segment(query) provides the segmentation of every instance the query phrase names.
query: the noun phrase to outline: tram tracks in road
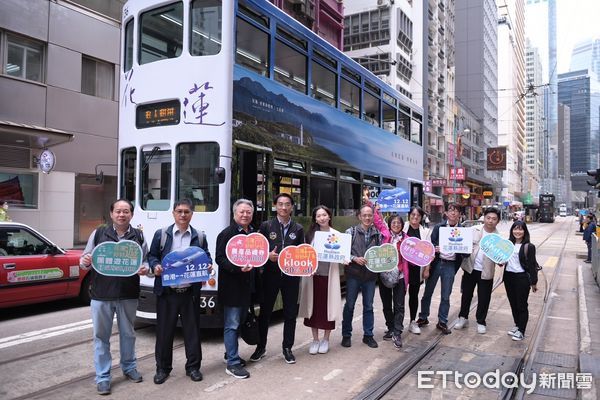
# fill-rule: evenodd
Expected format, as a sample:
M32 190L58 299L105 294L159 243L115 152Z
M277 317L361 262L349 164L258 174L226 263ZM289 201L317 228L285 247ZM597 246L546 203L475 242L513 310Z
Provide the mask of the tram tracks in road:
M417 347L410 357L392 369L362 392L354 397L355 400L378 400L382 398L392 390L400 381L406 377L421 364L432 351L439 345L443 338L447 336L440 332L433 337L427 345ZM529 359L529 355L532 349L537 347L538 338L541 330L540 324L545 317L548 310L548 301L550 290L545 272L540 270L545 282L545 293L543 303L542 311L534 329L533 335L529 343L523 352L515 368L517 375L521 372ZM555 233L561 229L559 225L536 246L537 249L541 248ZM502 274L498 274L498 277L494 281L492 293L503 283ZM513 399L512 388L510 393L505 390L501 392L500 399L504 400ZM556 282L556 277L560 271L560 262L554 273L550 284L554 289ZM476 294L473 298L470 312L474 311L477 306L477 298ZM561 250L559 258L561 258L567 242L568 237L565 237ZM450 327L454 326L457 321L456 317ZM572 221L569 225L569 230L571 229Z

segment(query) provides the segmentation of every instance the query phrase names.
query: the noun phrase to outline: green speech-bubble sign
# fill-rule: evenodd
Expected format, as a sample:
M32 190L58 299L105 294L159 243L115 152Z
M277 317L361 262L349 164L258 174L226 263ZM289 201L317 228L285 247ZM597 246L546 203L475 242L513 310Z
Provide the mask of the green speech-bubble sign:
M367 260L367 268L371 271L377 273L390 271L397 267L399 258L396 246L392 244L387 243L380 246L375 246L368 249L364 256Z
M142 250L139 244L133 241L127 240L123 240L118 242L104 242L95 247L92 253L92 265L95 270L102 275L120 277L126 277L134 275L138 272L142 262Z

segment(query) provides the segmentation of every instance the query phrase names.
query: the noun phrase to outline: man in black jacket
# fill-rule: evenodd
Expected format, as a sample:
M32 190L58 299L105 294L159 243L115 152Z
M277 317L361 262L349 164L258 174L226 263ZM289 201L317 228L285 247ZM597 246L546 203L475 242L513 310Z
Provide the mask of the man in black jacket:
M442 227L459 227L460 210L458 205L451 203L447 205L446 216L446 220L441 223L434 226L431 236L431 241L435 248L435 257L430 266L425 267L423 274L427 280L424 293L421 302L421 310L419 318L416 322L420 328L429 324L428 318L430 309L432 295L435 289L438 279L441 279L441 300L438 311L438 324L435 326L445 334L450 334L451 330L447 326L450 307L450 297L452 290L455 275L460 267L463 258L463 254L453 253L444 253L440 252L439 243L439 229Z
M240 267L231 263L227 257L226 246L230 239L239 234L247 235L255 231L251 224L254 210L253 203L246 199L239 199L233 205L233 222L218 235L216 246L216 261L219 266L219 281L218 292L220 305L223 306L224 326L224 341L227 362L226 373L240 379L247 379L250 375L244 367L246 362L239 357L238 348L238 337L240 324L244 322L248 309L251 304L251 298L254 287L254 280L255 272L252 266Z
M91 253L98 244L105 242L118 242L122 240L129 240L137 242L142 248L144 261L137 275L126 277L105 276L98 273L94 270L90 271L91 279L91 307L94 341L94 363L96 374L97 392L101 395L107 395L111 393L111 376L110 372L112 361L110 350L110 340L114 315L117 314L120 348L120 366L126 378L137 383L142 382L142 376L137 370L135 352L135 339L134 323L140 289L139 284L139 275L145 275L148 270L146 263L147 246L141 231L132 227L130 223L133 216L134 205L126 199L120 199L111 204L110 208L111 226L102 226L93 231L88 240L86 247L80 260L80 267L85 270L90 269L92 261Z
M156 231L153 238L148 258L151 270L155 274L154 291L157 297L156 307L157 311L156 342L155 347L156 373L154 377L154 384L163 384L167 379L172 369L173 342L178 319L180 315L184 338L185 352L187 360L185 365L186 373L195 382L203 379L200 369L202 357L199 322L200 318L200 300L201 282L178 285L173 287L163 286L162 281L163 266L161 264L165 256L171 252L185 249L191 246L201 247L209 258L209 270L212 266L212 262L204 233L196 230L190 224L193 214L193 203L188 199L183 199L175 202L173 210L174 224Z
M303 227L299 224L294 222L291 217L294 205L293 197L286 193L280 193L275 198L274 203L277 215L271 220L263 222L260 227L259 232L265 236L269 242L269 259L263 267L262 276L262 300L260 304L259 327L260 342L249 360L257 362L265 356L269 323L270 319L277 296L280 291L282 296L284 320L284 327L282 347L284 359L289 364L295 363L295 358L291 350L294 343L296 320L298 313L298 299L300 278L286 275L281 271L278 265L278 259L279 251L288 246L304 244L304 234Z

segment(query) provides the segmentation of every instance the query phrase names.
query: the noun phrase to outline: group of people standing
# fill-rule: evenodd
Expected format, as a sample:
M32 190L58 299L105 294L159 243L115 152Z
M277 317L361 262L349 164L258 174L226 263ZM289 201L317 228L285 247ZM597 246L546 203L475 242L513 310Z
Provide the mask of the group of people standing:
M260 268L236 266L227 258L226 247L231 238L239 234L248 235L255 231L252 225L254 206L250 200L240 199L233 204L233 221L217 236L215 260L219 267L219 303L223 308L226 373L242 380L250 375L238 351L239 330L252 304L259 303L259 341L249 361L258 362L266 355L269 324L277 295L281 293L284 320L282 354L286 364L297 362L293 353L297 316L303 317L305 326L311 328L313 340L309 347L309 354L328 353L331 332L341 320L342 347L351 347L353 315L358 294L362 292L362 342L373 349L379 347L374 335L373 302L378 274L367 269L366 250L388 242L398 247L407 236L430 241L435 247L435 259L426 268L411 264L399 256L397 281L388 286L378 285L387 329L382 339L392 341L395 348L401 348L404 325L405 298L408 293L410 314L409 331L417 336L428 323L431 301L437 282L441 280L441 297L436 328L446 335L451 333L448 321L452 288L456 272L463 267L461 309L455 328L464 328L468 322L468 314L475 286L478 292L477 320L478 332L484 334L496 265L480 251L478 243L486 234L497 233L496 227L501 214L495 207L484 210L484 225L474 228L474 248L471 254L443 253L439 246L439 228L459 226L460 210L456 204L448 204L443 222L430 229L423 227L424 210L417 206L411 207L406 225L401 215L392 214L385 221L380 211L366 199L358 213L359 223L345 231L351 235L351 257L347 264L320 261L313 276L301 278L284 274L278 266L278 254L286 247L308 243L312 245L316 231L339 233L332 226L332 211L323 205L313 208L311 225L306 233L301 225L293 220L294 199L288 193L279 193L274 200L276 217L262 223L257 231L267 238L269 249L268 261ZM149 251L141 231L130 225L134 207L128 200L117 200L110 207L112 226L100 227L91 234L80 262L80 268L89 269L92 261L91 254L96 245L109 241L132 240L141 245L146 261L137 274L155 276L154 291L157 297L157 319L155 353L156 363L155 384L165 383L172 370L172 349L175 330L180 316L183 330L186 358L185 371L192 381L202 381L199 302L201 283L162 286L163 260L167 254L193 246L202 248L213 266L205 233L191 226L194 206L189 199L176 201L173 208L174 224L155 231ZM94 361L98 394L111 393L111 360L109 340L115 313L119 325L121 368L126 378L134 382L142 382L142 375L137 371L133 325L139 293L139 275L126 278L105 276L91 270L91 305L94 334ZM516 326L509 331L514 340L523 340L528 318L527 301L530 289L536 291L537 275L534 244L529 243L529 233L524 222L516 221L511 228L509 240L515 244L515 252L504 268L504 282ZM340 274L342 267L346 278L346 300L342 309ZM418 316L419 288L424 281L425 287Z

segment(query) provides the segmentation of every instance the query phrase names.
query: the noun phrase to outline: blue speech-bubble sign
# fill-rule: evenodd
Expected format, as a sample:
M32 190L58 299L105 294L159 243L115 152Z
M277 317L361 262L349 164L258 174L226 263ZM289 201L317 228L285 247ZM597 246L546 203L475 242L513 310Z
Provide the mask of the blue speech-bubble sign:
M410 209L410 202L409 193L402 188L396 187L398 188L383 190L377 198L377 204L379 205L382 212L408 212Z
M163 268L162 279L163 286L179 286L183 284L188 284L206 281L210 278L209 266L211 261L206 253L202 248L196 246L192 246L182 250L174 251L167 254L163 259L161 264Z

